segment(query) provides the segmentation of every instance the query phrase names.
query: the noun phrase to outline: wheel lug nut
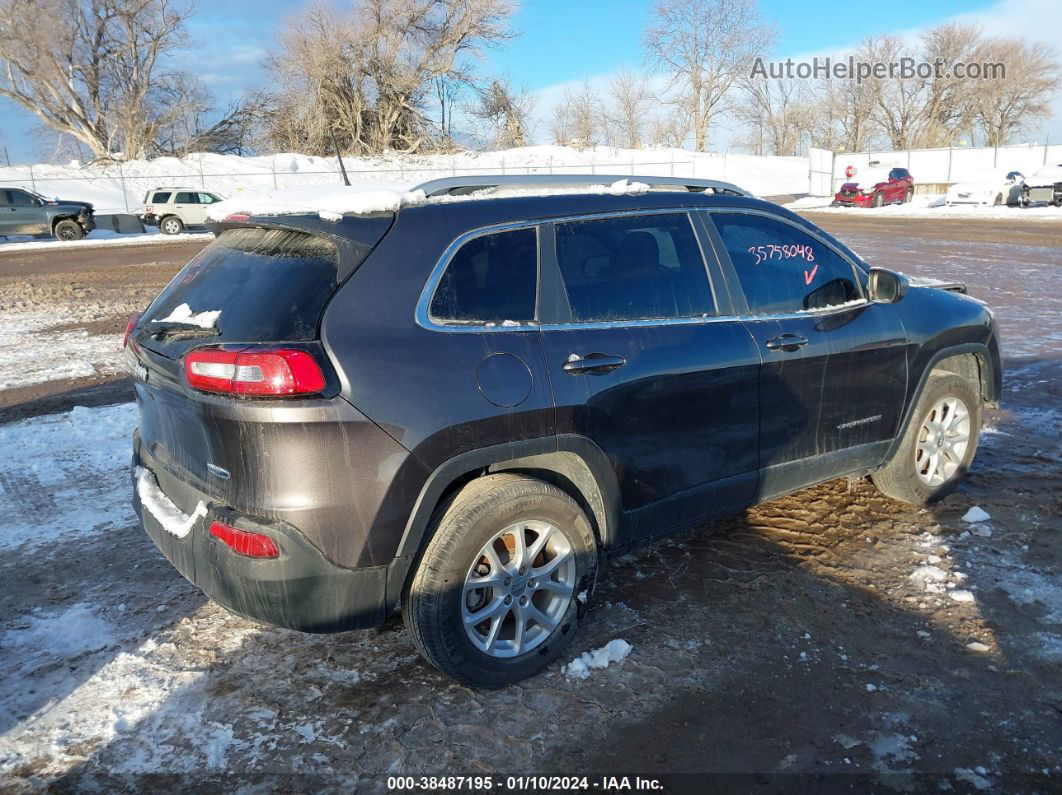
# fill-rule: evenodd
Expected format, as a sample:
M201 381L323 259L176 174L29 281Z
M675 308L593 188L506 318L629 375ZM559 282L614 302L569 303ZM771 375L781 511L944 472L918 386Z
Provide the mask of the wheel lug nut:
M504 585L507 587L511 585L511 579L512 578L506 577L504 581Z
M504 603L508 605L509 604L511 604L513 598L509 595L507 595L504 600Z
M521 606L526 606L527 602L528 601L526 596L522 596L519 601Z
M519 570L519 574L522 575L526 574L526 567L521 567Z

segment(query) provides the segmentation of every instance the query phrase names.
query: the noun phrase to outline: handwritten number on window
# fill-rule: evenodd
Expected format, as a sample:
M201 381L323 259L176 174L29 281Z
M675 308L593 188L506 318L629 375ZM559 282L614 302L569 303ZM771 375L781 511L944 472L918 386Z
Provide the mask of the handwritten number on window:
M758 265L762 262L774 259L785 260L793 258L801 258L807 262L815 262L812 246L804 244L787 244L783 245L771 244L748 247L749 253L754 255L756 259L754 264Z

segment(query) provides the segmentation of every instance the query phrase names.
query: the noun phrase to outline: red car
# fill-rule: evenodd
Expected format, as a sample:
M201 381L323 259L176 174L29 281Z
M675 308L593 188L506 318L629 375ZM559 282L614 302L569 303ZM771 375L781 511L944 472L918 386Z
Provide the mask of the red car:
M850 176L835 195L834 205L870 207L879 207L888 204L909 202L914 195L914 181L909 171L904 168L896 167L891 169L886 178L883 172L870 168L861 176Z

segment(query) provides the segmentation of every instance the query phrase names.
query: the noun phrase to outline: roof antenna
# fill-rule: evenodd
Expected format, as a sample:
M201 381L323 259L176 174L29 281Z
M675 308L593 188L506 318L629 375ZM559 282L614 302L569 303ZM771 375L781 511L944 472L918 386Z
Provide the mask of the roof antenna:
M344 184L349 187L351 183L350 182L341 156L339 150L337 141L334 132L331 128L329 131L330 135L343 179Z

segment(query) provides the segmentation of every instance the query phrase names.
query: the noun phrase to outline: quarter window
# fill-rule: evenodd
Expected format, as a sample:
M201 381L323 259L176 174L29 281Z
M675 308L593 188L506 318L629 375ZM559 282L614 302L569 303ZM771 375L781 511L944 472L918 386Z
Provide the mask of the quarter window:
M832 248L784 221L765 216L741 213L712 213L712 217L735 269L750 310L758 314L769 314L819 310L843 304L863 297L852 266Z
M436 289L430 305L430 315L436 321L486 324L527 323L535 321L538 262L537 229L529 228L493 233L474 238L463 244L452 257Z
M557 257L574 322L615 321L698 317L714 313L714 304L702 255L688 217L685 213L616 217L556 224Z
M168 203L170 198L171 194L170 192L157 192L153 195L151 203L156 204L163 204Z

